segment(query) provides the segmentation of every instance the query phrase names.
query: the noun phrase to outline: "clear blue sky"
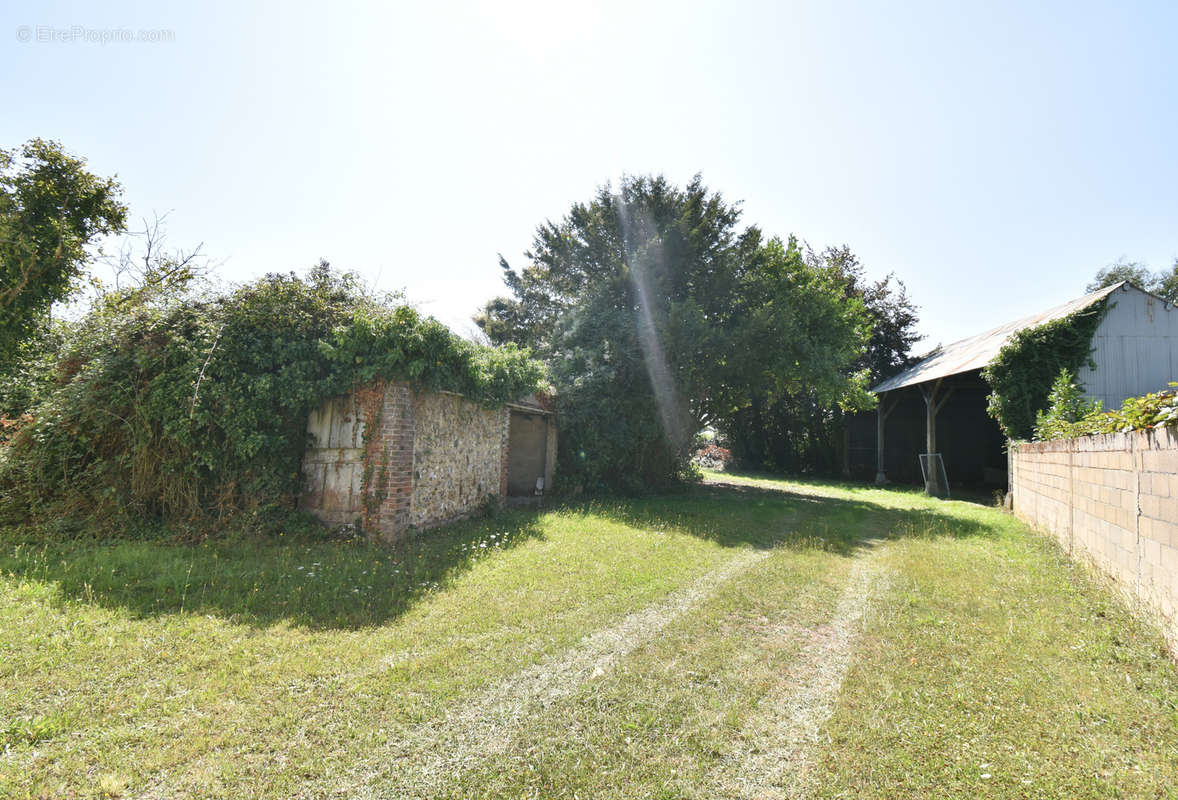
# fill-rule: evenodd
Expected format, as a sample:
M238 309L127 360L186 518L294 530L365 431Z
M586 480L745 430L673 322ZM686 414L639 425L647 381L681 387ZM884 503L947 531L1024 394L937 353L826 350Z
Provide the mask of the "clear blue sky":
M1160 269L1178 257L1178 3L809 2L605 3L497 0L485 3L260 4L232 3L6 3L0 13L0 146L10 147L34 136L58 139L100 173L119 175L135 215L170 211L169 239L177 246L203 242L229 280L308 266L321 257L363 274L382 289L405 288L413 302L462 331L481 302L501 291L497 252L519 265L536 226L622 173L661 172L681 183L697 171L769 233L797 234L816 246L847 243L876 277L894 270L921 307L926 344L952 340L1079 296L1095 270L1123 255ZM172 43L37 41L39 27L173 31Z

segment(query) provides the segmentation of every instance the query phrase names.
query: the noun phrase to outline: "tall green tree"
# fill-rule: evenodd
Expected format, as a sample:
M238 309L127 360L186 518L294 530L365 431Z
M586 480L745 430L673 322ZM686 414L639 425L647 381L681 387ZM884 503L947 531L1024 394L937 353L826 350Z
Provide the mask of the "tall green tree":
M863 304L870 321L871 333L865 351L852 367L856 370L867 370L873 385L901 371L912 364L911 348L921 338L916 329L918 322L918 309L908 296L905 284L891 273L876 281L868 280L860 260L846 244L816 252L807 247L805 256L808 264L813 270L830 271L841 284L846 297L859 299Z
M1153 291L1171 303L1178 304L1178 258L1176 258L1172 266L1167 270L1159 273Z
M30 336L53 303L66 297L84 268L88 246L101 236L124 228L126 209L119 200L120 186L112 179L98 177L85 169L84 161L65 152L59 143L34 138L16 151L0 150L0 372L4 369L22 340Z
M747 466L796 472L836 474L842 468L843 436L847 414L868 407L870 400L824 394L810 385L775 395L752 389L748 405L726 419L721 430L737 458ZM904 285L891 274L878 281L867 281L861 261L846 245L817 252L807 247L804 251L805 266L814 274L822 275L832 291L841 294L845 302L862 304L870 332L859 356L842 365L842 378L849 381L866 376L868 384L875 384L911 364L910 348L917 340L917 309L908 297Z
M517 272L501 260L510 296L493 299L475 321L493 342L525 344L546 360L560 400L562 469L570 481L590 487L637 489L667 484L686 466L692 437L703 426L717 423L748 404L754 391L775 397L808 385L831 399L863 388L848 377L846 366L861 355L867 330L862 302L847 299L831 276L809 269L796 242L764 238L758 227L741 227L739 207L707 189L698 175L686 187L676 187L662 177L626 177L617 188L603 186L589 202L576 204L562 220L539 226L525 267Z
M1121 259L1098 271L1087 287L1087 292L1094 292L1122 281L1127 281L1172 303L1178 303L1178 258L1169 269L1157 272L1150 271L1145 264Z

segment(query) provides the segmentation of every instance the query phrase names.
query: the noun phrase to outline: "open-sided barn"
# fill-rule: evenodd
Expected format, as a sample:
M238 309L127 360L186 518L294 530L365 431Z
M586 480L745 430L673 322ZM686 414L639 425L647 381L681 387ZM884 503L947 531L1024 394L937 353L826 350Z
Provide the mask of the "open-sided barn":
M877 481L923 482L930 493L943 494L947 489L937 469L922 476L921 455L940 454L949 485L1004 486L1006 482L1005 438L996 421L987 413L987 397L992 390L981 374L1017 332L1062 319L1107 300L1107 305L1091 340L1092 364L1083 366L1077 376L1088 397L1102 401L1105 408L1118 408L1125 399L1163 389L1178 376L1178 313L1173 305L1124 281L1064 304L940 348L916 364L872 389L880 402L873 420L862 414L851 424L849 453L858 456L859 467L873 454Z

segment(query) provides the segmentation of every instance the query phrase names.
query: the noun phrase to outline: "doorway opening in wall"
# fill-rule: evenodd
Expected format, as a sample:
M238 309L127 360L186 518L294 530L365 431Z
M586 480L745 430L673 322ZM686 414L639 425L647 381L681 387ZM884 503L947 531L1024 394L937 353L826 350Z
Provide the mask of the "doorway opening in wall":
M539 498L543 494L545 476L547 472L548 430L548 419L546 415L529 413L512 409L510 414L509 429L508 498Z

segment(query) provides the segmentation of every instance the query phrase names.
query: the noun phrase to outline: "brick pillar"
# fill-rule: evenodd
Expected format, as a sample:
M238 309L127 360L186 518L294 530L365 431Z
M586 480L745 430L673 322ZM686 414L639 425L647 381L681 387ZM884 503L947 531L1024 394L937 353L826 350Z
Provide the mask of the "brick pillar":
M377 534L389 542L404 533L408 526L413 483L413 457L415 422L411 392L406 383L378 383L357 392L365 419L365 448L363 468L363 521L366 531Z

